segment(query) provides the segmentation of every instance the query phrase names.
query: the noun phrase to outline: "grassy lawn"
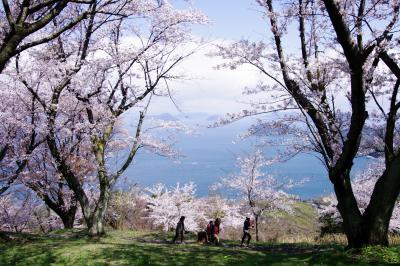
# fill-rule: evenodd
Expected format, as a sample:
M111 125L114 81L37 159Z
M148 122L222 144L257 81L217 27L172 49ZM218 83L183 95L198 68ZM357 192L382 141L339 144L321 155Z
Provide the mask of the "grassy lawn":
M363 250L360 255L343 251L343 246L319 246L307 244L274 244L262 243L249 248L242 248L238 246L238 242L225 241L223 246L218 247L205 245L197 245L192 237L186 244L175 245L170 243L170 235L159 233L140 233L129 231L111 231L104 237L95 239L86 237L84 232L74 231L60 231L46 236L34 235L11 235L13 241L0 241L0 265L383 265L391 263L400 263L400 246L395 246L388 249L382 248L371 248Z

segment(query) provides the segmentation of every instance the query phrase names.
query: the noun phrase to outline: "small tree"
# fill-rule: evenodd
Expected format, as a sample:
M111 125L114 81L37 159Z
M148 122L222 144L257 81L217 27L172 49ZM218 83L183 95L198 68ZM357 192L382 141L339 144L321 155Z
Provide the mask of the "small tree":
M240 173L224 178L214 186L217 188L226 188L237 193L237 196L245 202L245 206L249 209L255 219L256 240L259 241L258 232L259 220L266 211L280 210L287 211L291 211L291 206L295 198L282 190L291 187L295 184L291 181L284 183L280 183L270 175L267 175L263 170L269 163L260 150L255 149L251 154L243 158L239 157L237 160L237 167L240 168Z
M169 189L163 184L158 184L150 188L145 189L148 191L147 197L148 207L150 211L149 216L154 225L162 227L165 232L175 227L181 216L185 216L185 228L191 231L199 229L198 221L202 216L202 212L199 207L199 205L195 198L196 189L194 183L189 183L182 186L178 183Z
M231 227L235 229L243 225L243 216L241 212L241 205L236 202L236 201L223 198L219 196L210 196L198 199L199 201L200 208L203 214L204 219L201 224L203 229L210 220L214 220L220 217L221 221L221 226L226 227Z

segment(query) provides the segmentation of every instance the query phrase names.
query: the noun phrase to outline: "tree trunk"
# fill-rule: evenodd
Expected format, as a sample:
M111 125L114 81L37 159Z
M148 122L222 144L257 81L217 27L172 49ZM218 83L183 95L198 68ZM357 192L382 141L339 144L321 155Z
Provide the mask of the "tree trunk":
M393 210L400 191L400 155L397 155L387 166L385 171L375 185L373 193L369 204L363 215L359 211L351 186L349 174L345 174L344 176L334 183L335 191L338 201L338 209L343 219L344 230L348 241L348 248L360 248L364 246L379 245L384 246L388 246L388 235L389 225Z
M380 219L373 219L372 223L368 218L365 225L364 224L364 229L363 246L373 246L377 245L382 246L389 246L388 236L388 232L390 217L387 221Z
M71 204L69 208L70 209L65 209L64 206L64 202L61 198L61 201L56 202L52 200L49 196L49 195L41 193L37 190L35 186L29 186L31 189L35 191L40 198L44 201L46 205L58 215L61 219L63 223L65 229L73 229L76 213L78 208L75 196L72 196L71 200Z
M350 170L347 170L344 174L339 177L335 176L330 176L330 178L334 184L334 188L338 203L337 207L340 213L343 220L343 228L347 238L348 242L348 248L358 248L363 246L363 233L362 226L363 222L361 213L357 205L357 202L354 196L351 185L350 176Z
M387 163L386 169L375 185L369 205L364 213L365 241L367 245L378 245L387 246L389 245L388 236L389 225L393 210L399 195L400 187L400 155L398 155Z
M103 182L100 186L100 196L95 209L90 218L90 223L89 221L88 227L89 235L91 236L95 236L104 234L104 219L106 212L111 192L111 189L109 185Z
M69 211L61 215L59 215L63 223L65 229L70 229L74 228L74 224L77 207L75 205L74 207L70 207L72 208ZM75 209L73 210L75 211L71 210L72 209Z
M256 241L257 242L259 241L259 237L258 222L258 215L255 215L255 227Z

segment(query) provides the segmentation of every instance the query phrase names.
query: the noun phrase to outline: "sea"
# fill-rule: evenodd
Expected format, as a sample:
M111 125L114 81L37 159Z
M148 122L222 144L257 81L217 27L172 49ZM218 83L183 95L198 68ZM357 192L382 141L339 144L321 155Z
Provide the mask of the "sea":
M177 134L175 148L180 152L179 160L164 157L141 149L133 162L115 186L126 189L133 186L148 187L158 183L162 183L168 186L173 186L178 183L182 184L192 182L196 183L196 194L200 197L209 195L211 186L222 178L239 171L235 161L238 156L244 156L250 152L255 139L243 139L239 138L254 121L250 119L237 121L231 124L219 127L209 127L217 117L199 113L177 117L167 114L156 115L156 119L173 120L178 120L197 128L195 134ZM297 181L308 179L302 185L295 187L288 192L295 195L304 200L316 198L333 192L333 187L329 180L325 169L321 162L315 154L300 154L289 160L274 164L265 168L265 173L273 175L278 182L285 182L290 179ZM355 159L352 176L362 172L368 164L375 159L363 157ZM272 148L264 147L266 157L277 151Z

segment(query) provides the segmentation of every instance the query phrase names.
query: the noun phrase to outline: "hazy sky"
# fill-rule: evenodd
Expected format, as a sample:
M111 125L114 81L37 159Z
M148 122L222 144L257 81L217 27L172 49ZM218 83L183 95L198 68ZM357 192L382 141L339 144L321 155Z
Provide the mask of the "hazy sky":
M200 10L207 15L210 21L210 25L207 26L195 27L194 32L204 37L231 39L237 39L242 37L249 38L257 38L265 36L268 33L266 25L259 8L255 0L193 0L194 7ZM177 7L183 6L181 1L176 0L172 3L177 3Z
M271 35L268 22L264 18L260 8L255 0L171 0L176 8L188 8L188 1L197 9L207 15L210 21L208 25L198 25L193 28L193 32L197 37L205 39L210 44L193 56L187 59L181 66L180 70L192 79L183 83L172 84L174 89L174 95L179 107L186 113L199 112L222 115L228 112L237 112L249 106L239 102L243 99L242 92L244 87L254 87L260 80L264 83L272 82L252 67L245 66L233 71L228 69L216 70L215 66L221 63L221 59L205 55L213 48L212 43L227 43L245 38L254 41L271 41ZM285 50L294 53L300 53L297 28L297 24L291 24L288 29L289 33L282 38ZM167 98L153 105L151 113L176 113L177 111L173 104ZM346 98L342 95L338 100L337 105L345 109L349 107Z
M198 112L203 112L213 114L223 114L227 112L232 112L239 111L246 106L239 103L241 97L242 89L246 86L252 86L256 84L260 77L259 73L250 67L245 67L235 71L227 70L215 70L214 67L221 62L220 59L207 57L207 50L212 47L211 43L181 65L180 71L184 71L191 79L182 83L173 84L174 92L174 96L179 106L185 113ZM269 33L268 25L263 19L261 14L254 0L193 0L192 3L194 7L200 10L207 15L210 21L208 25L195 26L193 30L195 35L209 42L227 42L244 38L255 40L266 39ZM153 113L173 113L177 112L173 104L167 100L162 100L156 102L151 111ZM183 0L175 0L171 2L177 7L180 8L188 7Z

